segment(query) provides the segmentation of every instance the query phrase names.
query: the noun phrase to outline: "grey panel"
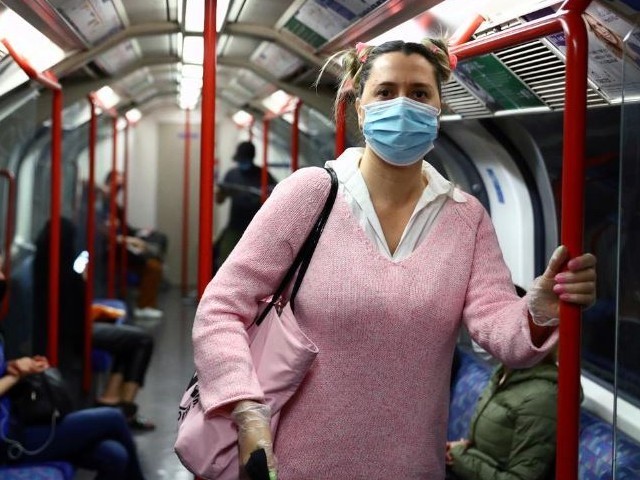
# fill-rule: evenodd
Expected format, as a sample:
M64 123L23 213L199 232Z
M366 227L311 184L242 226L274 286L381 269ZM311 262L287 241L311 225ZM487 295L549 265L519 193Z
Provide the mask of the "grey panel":
M131 24L142 23L153 21L165 21L175 19L176 11L176 0L171 0L168 2L164 0L123 0L123 5ZM169 9L172 18L167 18L167 3L169 3L171 8Z
M163 56L171 54L171 37L167 35L153 35L155 36L141 37L137 39L139 45L144 56Z

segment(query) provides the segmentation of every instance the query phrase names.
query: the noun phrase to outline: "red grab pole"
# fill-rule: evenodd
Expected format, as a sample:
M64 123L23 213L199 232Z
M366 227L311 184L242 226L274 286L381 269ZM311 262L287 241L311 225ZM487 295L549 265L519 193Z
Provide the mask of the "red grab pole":
M87 273L85 293L85 323L84 348L83 355L84 359L83 382L83 389L85 393L90 391L92 379L92 326L91 309L93 301L93 296L95 273L95 243L94 245L96 227L95 222L95 210L96 206L95 193L95 153L97 138L97 114L93 96L89 95L89 101L91 105L91 116L89 128L89 169L87 199L88 197L87 220L87 250L88 254Z
M205 0L204 25L204 37L203 82L201 110L202 114L201 129L201 147L199 237L198 287L198 294L200 298L212 276L213 199L214 157L215 127L216 51L216 0Z
M268 150L269 132L270 120L265 116L263 119L263 163L261 173L261 202L263 203L267 200L268 194L267 190L268 180Z
M49 319L47 355L50 363L54 366L58 366L59 308L59 282L60 260L60 227L62 168L61 170L62 124L62 109L63 103L62 90L53 90L53 97L52 119L51 186L50 256L49 271Z
M2 43L14 60L29 77L52 91L53 96L52 103L52 132L51 155L51 201L49 278L49 289L48 308L49 312L47 338L47 354L50 364L54 366L58 366L59 295L60 243L61 180L62 130L62 88L55 76L49 72L40 73L33 68L28 61L15 51L7 39L3 39Z
M560 17L565 35L567 49L566 66L565 108L564 112L561 226L561 243L567 247L571 256L582 253L584 203L586 99L587 79L588 39L584 22L581 15L589 2L566 2L567 12ZM577 480L578 464L579 417L580 391L580 368L581 308L561 301L560 306L560 326L557 445L556 479Z
M296 172L299 167L299 127L300 111L302 106L302 102L299 98L296 102L292 127L291 152L291 168L292 172Z
M112 140L113 145L112 152L112 162L111 171L112 173L109 188L110 193L109 200L109 222L108 261L107 284L107 293L110 298L114 298L116 295L115 289L116 269L117 229L116 222L117 218L116 191L117 152L117 116L112 117L112 127L113 131Z
M120 247L121 247L120 268L120 293L122 298L125 299L127 286L126 278L127 272L127 252L126 243L124 240L128 234L127 223L128 187L129 153L129 132L130 124L127 119L124 134L124 144L123 151L124 157L122 190L123 194L121 234L123 238Z
M454 32L452 36L449 40L449 46L459 45L465 43L470 39L480 26L486 19L480 14L476 14L468 19L467 23L464 24Z
M11 257L10 252L12 240L15 220L15 196L16 192L15 177L12 172L3 168L0 172L0 176L6 179L8 183L8 202L5 219L5 244L4 246L5 256L2 268L5 278L9 279L11 276ZM8 281L7 286L7 291L0 307L0 319L4 318L8 312L9 302L9 292L10 286Z
M336 127L335 150L335 158L339 157L345 149L346 143L346 110L347 104L346 99L342 98L339 102L337 107L336 118Z
M188 293L188 259L189 237L189 209L190 169L190 111L188 108L185 113L184 148L183 190L182 221L182 261L181 284L182 296L186 297Z

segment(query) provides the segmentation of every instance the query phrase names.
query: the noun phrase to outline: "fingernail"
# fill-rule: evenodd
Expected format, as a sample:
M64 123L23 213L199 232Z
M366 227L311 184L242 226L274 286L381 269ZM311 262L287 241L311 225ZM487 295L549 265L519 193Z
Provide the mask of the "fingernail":
M559 298L564 301L570 301L571 299L571 295L567 293L562 293L564 294L559 295Z
M553 288L554 293L559 294L563 293L565 290L564 285L560 284L556 284Z
M557 282L563 282L567 280L566 275L565 275L561 273L555 276L554 279Z

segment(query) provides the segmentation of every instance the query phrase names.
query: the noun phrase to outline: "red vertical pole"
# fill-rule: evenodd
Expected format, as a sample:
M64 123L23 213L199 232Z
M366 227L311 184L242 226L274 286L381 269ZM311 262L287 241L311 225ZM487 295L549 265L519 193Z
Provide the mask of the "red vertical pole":
M87 213L87 228L86 232L88 257L85 296L85 318L83 376L83 389L86 394L90 391L92 378L92 358L91 354L92 346L92 328L91 307L93 302L93 298L95 271L95 213L96 204L95 195L95 153L97 137L97 118L96 107L92 98L90 95L89 100L91 104L91 116L89 128L89 172L87 190L87 198L88 202Z
M184 147L183 191L182 220L182 263L181 282L182 296L186 297L188 293L188 260L189 238L189 219L190 161L190 141L191 137L190 126L190 111L188 108L185 112Z
M127 225L128 186L129 154L129 132L130 124L127 120L124 132L124 140L123 155L124 153L123 177L122 186L123 196L121 224L121 234L125 239L128 234ZM121 244L120 269L120 293L122 299L126 299L126 292L127 284L126 280L127 270L127 256L126 243L124 240Z
M216 0L205 0L204 45L202 102L201 109L202 114L201 129L200 207L199 224L198 296L201 297L212 276L212 248L213 226L213 189L214 167L215 124L216 54Z
M291 152L291 169L294 173L299 167L299 127L300 111L302 106L302 102L299 98L296 102L292 127Z
M52 135L51 158L51 201L50 237L49 290L48 306L49 311L47 356L51 365L58 366L59 311L59 282L60 260L60 228L62 171L61 167L62 127L62 113L63 99L61 90L54 90L52 106Z
M583 250L584 180L585 176L584 155L585 149L586 103L588 43L586 28L581 16L588 1L576 6L579 2L568 2L568 12L560 18L565 34L567 48L566 63L566 80L563 137L562 201L561 214L561 243L568 248L570 256L581 254ZM556 478L567 480L576 480L578 471L579 412L580 396L580 369L581 311L578 306L560 302L560 326L557 446Z
M117 241L116 240L117 232L116 195L117 153L117 117L112 117L112 127L113 131L112 142L113 143L112 154L111 179L109 189L110 193L109 198L109 235L107 285L107 293L109 298L115 298L116 256Z
M267 188L268 180L268 154L269 128L270 120L265 117L263 120L263 162L261 174L261 202L264 203L268 196Z
M336 114L336 128L335 149L335 153L336 159L345 150L346 142L346 109L347 103L345 99L339 101Z

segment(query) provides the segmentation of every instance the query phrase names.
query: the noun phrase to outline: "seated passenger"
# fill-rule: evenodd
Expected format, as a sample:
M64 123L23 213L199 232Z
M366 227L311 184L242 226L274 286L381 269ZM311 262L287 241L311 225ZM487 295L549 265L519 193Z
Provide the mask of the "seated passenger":
M96 471L96 479L105 480L115 479L132 480L142 480L144 477L141 470L134 443L123 415L119 410L111 408L92 408L69 413L56 424L53 436L49 444L45 446L50 438L51 425L33 426L16 426L10 440L19 442L29 453L18 454L18 458L11 458L12 462L64 460L84 469ZM23 377L44 371L49 365L46 357L36 356L22 358L10 361L6 364L6 371L0 372L0 396L5 396ZM9 459L9 443L3 438L0 458L3 462ZM6 285L6 280L0 270L0 286ZM6 288L2 287L0 291L0 302Z
M557 386L558 370L553 352L536 366L525 369L510 369L505 366L497 367L477 404L468 438L446 443L447 480L487 480L492 479L517 480L541 480L547 478L554 465L556 444L557 400Z
M162 280L163 266L163 261L168 242L166 234L152 230L136 228L126 223L126 235L122 236L124 222L122 206L116 204L116 211L117 241L120 245L124 241L126 245L128 269L137 274L140 278L139 292L134 313L135 317L147 317L158 318L162 316L162 311L157 308L158 291ZM123 188L123 177L121 173L116 171L111 171L106 177L102 190L102 201L101 214L104 220L103 225L106 239L108 235L111 183L115 182L116 196Z
M142 328L132 325L115 325L111 323L95 321L93 325L93 345L110 353L114 357L110 375L105 392L97 400L97 404L103 406L116 406L122 409L132 429L149 430L156 428L153 424L137 414L138 407L134 402L137 392L143 384L153 350L153 337ZM84 301L85 282L81 274L74 271L73 264L75 257L75 227L69 219L61 218L60 283L59 287L60 309L60 366L62 370L72 370L82 359L85 318ZM34 332L34 348L37 353L44 353L46 346L48 279L49 251L49 222L35 241L37 249L34 265L35 292L36 304L36 321L39 325Z

